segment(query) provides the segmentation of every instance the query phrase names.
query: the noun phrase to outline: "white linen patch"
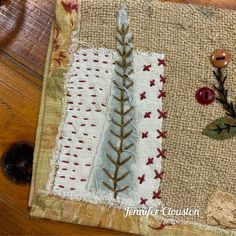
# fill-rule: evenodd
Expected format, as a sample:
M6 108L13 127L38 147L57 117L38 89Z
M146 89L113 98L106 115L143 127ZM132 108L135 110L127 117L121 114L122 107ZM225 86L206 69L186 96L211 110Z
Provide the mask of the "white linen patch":
M114 72L114 64L115 52L108 49L82 49L74 55L74 61L69 73L73 75L66 82L65 88L67 92L66 102L65 106L66 112L60 128L56 148L59 150L54 158L57 168L52 189L53 194L76 200L84 200L90 202L100 203L104 202L114 204L110 196L100 196L96 195L96 191L89 191L87 188L92 168L100 158L99 153L100 142L104 127L106 123L106 117L108 101L112 84L112 75ZM117 199L119 206L124 208L128 206L137 207L157 207L160 203L160 196L159 185L163 174L161 166L161 161L165 154L161 147L163 138L167 135L162 129L162 121L166 116L166 112L162 110L162 99L166 96L161 87L165 81L164 72L164 67L165 63L163 54L138 52L134 52L134 72L132 76L134 83L134 99L138 116L137 131L139 136L136 145L137 152L134 175L134 183L127 198L123 198Z
M66 83L65 88L67 92L66 104L66 116L60 131L61 137L57 140L60 152L56 159L56 164L58 169L56 173L53 189L54 193L67 196L68 195L79 196L81 192L85 191L88 179L91 171L91 167L99 142L106 114L106 108L108 92L111 85L111 75L113 71L113 51L105 49L93 50L94 49L83 50L83 49L74 55L74 61L70 70L71 77L69 79Z
M162 139L165 138L165 131L162 130L162 122L165 117L165 113L162 109L162 100L166 94L162 89L164 74L164 66L162 65L164 59L163 55L155 54L157 53L150 54L139 52L135 54L134 67L134 73L132 76L135 80L134 86L135 94L134 100L137 105L137 111L139 114L140 119L137 127L139 138L136 145L137 151L137 176L136 176L138 184L135 190L136 202L144 206L156 207L160 202L160 192L159 188L161 179L163 174L161 166L162 159L164 154L164 150L162 150Z

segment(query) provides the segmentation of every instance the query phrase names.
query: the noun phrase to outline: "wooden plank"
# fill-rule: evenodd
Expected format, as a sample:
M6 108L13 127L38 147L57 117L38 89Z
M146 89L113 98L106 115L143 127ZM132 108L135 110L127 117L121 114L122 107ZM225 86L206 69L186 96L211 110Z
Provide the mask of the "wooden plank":
M0 7L0 49L9 54L13 58L21 62L42 75L44 66L47 46L51 22L54 14L55 0L30 0L32 1L20 0L13 1L7 0L2 1L8 3ZM166 1L198 4L230 8L236 9L236 4L235 0L229 0L225 1L215 0L168 0Z
M0 55L0 115L1 113L0 122L0 155L11 143L23 140L33 143L36 129L41 91L42 80L37 78L20 65L16 65L8 58L1 54ZM44 219L40 219L30 218L29 213L30 210L27 206L29 191L29 185L18 185L11 182L4 176L2 171L0 171L0 227L0 235L62 235L93 235L124 235L122 233L104 229L100 229L63 223L51 221Z
M36 129L38 112L42 86L42 81L30 73L25 71L22 67L13 63L8 59L1 54L0 55L0 112L1 116L0 117L0 154L12 143L22 140L29 142L34 143L35 133Z
M0 6L0 49L6 53L11 57L32 69L42 75L44 66L48 42L51 22L54 16L55 0L33 0L29 1L23 0L16 0L12 1L6 0L2 0L7 4Z
M44 219L29 218L29 208L27 208L27 202L29 187L27 186L16 185L8 181L0 171L0 183L4 183L0 185L0 236L9 235L31 235L35 236L50 235L104 235L109 236L114 235L121 236L126 234L110 230L94 228L52 221Z

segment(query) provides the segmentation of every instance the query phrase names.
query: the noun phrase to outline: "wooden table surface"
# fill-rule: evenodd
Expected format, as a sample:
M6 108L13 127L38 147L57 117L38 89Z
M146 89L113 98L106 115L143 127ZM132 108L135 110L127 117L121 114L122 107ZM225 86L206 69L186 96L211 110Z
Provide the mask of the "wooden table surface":
M42 78L49 36L50 27L54 14L55 0L0 0L0 79L0 157L9 145L18 141L24 141L34 143L42 85ZM29 186L14 184L7 179L0 169L0 235L104 235L123 235L125 234L109 230L93 228L39 219L34 219L29 217L29 210L27 207L27 203L29 191ZM171 0L174 2L197 3L208 5L212 5L236 9L236 0Z

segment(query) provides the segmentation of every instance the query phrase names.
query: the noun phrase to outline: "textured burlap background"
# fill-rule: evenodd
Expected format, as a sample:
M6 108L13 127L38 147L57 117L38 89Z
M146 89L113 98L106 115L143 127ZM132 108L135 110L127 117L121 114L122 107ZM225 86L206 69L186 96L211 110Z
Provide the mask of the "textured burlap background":
M236 13L223 10L209 9L187 5L161 4L156 1L136 0L138 1L128 0L127 2L129 13L131 30L134 34L134 44L137 50L161 52L166 55L168 65L166 70L168 81L163 88L167 91L167 97L164 101L164 107L168 112L168 119L165 120L164 127L168 132L168 138L165 144L167 151L167 158L164 162L164 170L165 174L162 184L162 197L164 205L175 208L197 207L201 209L200 222L204 219L204 211L210 195L217 190L226 191L234 194L236 190L236 173L235 169L236 163L236 139L221 141L214 141L201 134L204 127L213 120L225 115L221 105L215 103L209 106L199 105L194 98L196 90L205 85L212 86L214 79L211 66L209 61L209 57L213 50L220 48L228 50L232 55L232 62L227 69L228 79L227 84L231 98L235 101L236 91ZM115 18L121 1L95 0L82 0L80 40L89 44L94 47L115 48L116 24Z
M235 64L236 46L236 32L235 28L236 18L236 13L230 11L205 9L186 5L164 4L154 1L128 0L129 13L131 20L131 29L134 33L136 50L165 52L168 62L166 72L168 80L164 87L168 95L164 102L164 109L168 111L169 118L165 120L164 127L168 132L168 138L164 146L168 149L168 156L164 163L165 178L162 183L162 199L165 205L175 208L200 207L202 211L201 217L194 221L205 223L204 212L209 196L216 190L226 191L235 194L235 152L234 147L236 143L235 139L224 141L213 141L202 135L202 130L208 123L224 114L222 107L216 103L207 107L201 106L195 102L194 95L198 88L206 85L211 86L213 82L212 71L209 61L209 56L215 48L224 48L231 52L233 60L227 70L229 77L227 84L233 100L236 93L236 87L234 83L236 72ZM63 74L68 70L68 60L70 56L68 49L71 44L70 35L73 30L70 22L77 22L81 31L79 40L92 46L101 47L115 48L116 24L116 15L121 1L97 0L82 0L79 12L83 15L77 20L76 10L71 14L65 11L61 4L61 0L57 0L56 18L49 46L39 120L34 159L34 165L30 204L32 206L31 215L78 224L110 228L127 232L149 235L180 236L200 235L211 236L218 234L199 229L195 226L187 225L180 225L168 226L161 231L153 229L149 226L157 226L161 223L151 218L132 216L123 219L123 212L115 208L81 202L72 201L45 194L46 187L50 174L53 170L50 163L58 129L61 119L63 91L59 88L63 86L64 78ZM61 41L59 49L53 44L53 39L57 34L57 25L61 30ZM67 55L60 66L55 60L61 50ZM203 229L210 228L204 224ZM219 231L215 226L212 230Z

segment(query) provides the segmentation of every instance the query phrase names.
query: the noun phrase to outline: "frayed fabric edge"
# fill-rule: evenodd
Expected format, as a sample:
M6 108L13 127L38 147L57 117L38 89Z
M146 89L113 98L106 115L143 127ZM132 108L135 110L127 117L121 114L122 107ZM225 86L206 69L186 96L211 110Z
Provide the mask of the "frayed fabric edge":
M66 109L68 104L66 102L66 95L68 91L67 90L66 85L70 78L72 74L72 73L71 69L67 71L67 72L63 74L64 80L64 86L63 84L64 92L62 102L62 111L61 115L60 124L58 128L58 132L57 136L55 140L55 146L53 150L52 151L52 158L50 161L51 172L49 173L48 182L46 186L46 190L47 190L49 194L52 193L52 190L57 170L57 158L60 152L60 142L58 142L60 136L62 131L65 124L65 120L67 113L67 109ZM74 59L74 56L78 48L79 44L78 38L79 32L79 25L78 28L71 33L71 45L68 50L69 54L71 55L68 63L67 68L71 68L73 63ZM80 14L78 14L78 18L80 18Z
M166 218L160 215L156 215L151 217L156 221L160 221L164 224L170 225L168 227L180 225L187 226L191 226L197 229L202 230L208 231L214 233L216 233L223 236L223 235L228 236L236 236L236 230L228 229L221 228L218 226L209 225L201 223L193 222L185 220L181 220L170 218ZM120 206L116 205L112 205L111 201L109 206L104 203L100 202L99 203L99 204L104 205L109 209L116 208L120 210L124 210L125 209L120 209ZM52 196L47 192L42 190L39 190L39 193L43 199L44 196L45 198L48 197ZM81 199L76 199L79 201L78 204L87 204L85 203L92 204L96 204L98 203L96 200L94 201L87 202ZM147 218L146 216L140 217L142 216L139 216L141 225L144 224ZM147 233L141 231L143 230L140 230L141 235L150 235ZM68 196L62 199L66 200L71 200ZM59 195L53 193L50 194L54 194L55 197ZM151 226L150 225L148 221L147 226ZM80 213L78 212L73 212L72 210L72 213ZM101 201L101 199L98 200ZM128 216L131 217L133 216Z
M70 193L54 189L54 184L55 178L57 171L57 165L59 160L61 141L58 137L63 136L62 131L64 127L65 123L65 119L67 115L67 97L65 96L68 92L67 87L68 83L73 72L72 66L74 61L75 54L80 50L84 50L82 46L81 49L77 48L80 44L79 40L75 37L78 35L78 31L74 31L71 36L72 40L72 44L70 50L69 50L71 54L70 61L68 65L68 71L64 75L65 79L64 86L64 96L62 102L63 111L61 115L61 119L60 124L58 130L58 134L56 138L56 144L54 149L52 152L52 158L50 162L51 167L52 171L49 175L48 183L45 190L40 190L47 192L49 196L51 194L72 200L76 201L81 200L86 201L90 203L101 203L108 204L112 206L116 205L117 206L122 209L129 207L144 209L147 207L155 209L161 205L161 200L155 204L151 204L147 206L142 207L138 204L130 204L132 201L132 196L128 195L129 196L123 196L117 201L112 200L111 196L107 197L107 193L101 194L95 197L91 191L79 193L79 196L74 196L78 194ZM161 56L159 57L164 58L164 54L157 53L153 52L154 53L148 53L150 55ZM146 55L147 53L138 51L134 51L136 55ZM131 169L135 172L136 168L136 163L132 163ZM104 50L109 52L114 50L104 48L100 48L97 50ZM129 202L129 204L120 204L121 201L125 202ZM86 50L90 50L87 47ZM132 184L132 190L134 187ZM132 191L131 195L134 193ZM102 142L102 139L99 141ZM93 48L90 49L93 50Z
M73 201L80 201L91 204L103 204L110 208L114 207L120 210L124 210L124 211L128 208L135 208L144 210L148 208L156 209L162 204L151 205L143 207L137 207L137 204L131 204L130 205L131 200L129 196L121 196L123 197L116 199L118 200L112 200L112 198L110 194L104 195L98 195L100 196L95 195L91 192L83 192L81 191L78 196L75 197L72 192L68 193L69 192L51 190L51 191L40 190L38 191L46 197L53 195L61 198L61 199ZM130 204L126 204L127 203L128 203Z

